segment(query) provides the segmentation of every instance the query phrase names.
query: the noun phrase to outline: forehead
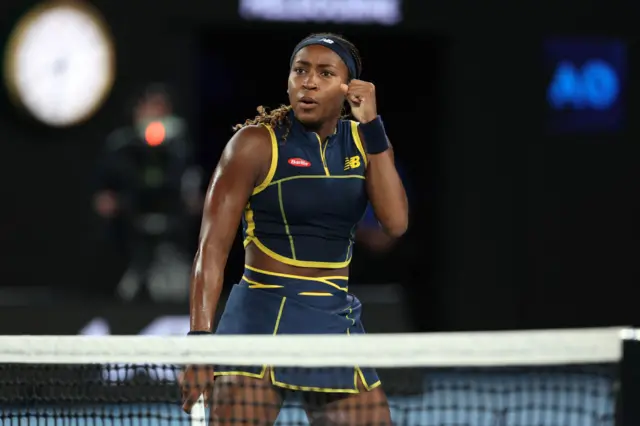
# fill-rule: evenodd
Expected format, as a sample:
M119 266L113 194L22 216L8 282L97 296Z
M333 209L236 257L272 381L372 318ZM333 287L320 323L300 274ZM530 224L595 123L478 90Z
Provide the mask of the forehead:
M338 67L342 65L346 67L339 55L327 47L320 45L311 45L305 47L296 53L294 59L294 63L297 61L301 61L308 62L312 64L317 64L332 65Z

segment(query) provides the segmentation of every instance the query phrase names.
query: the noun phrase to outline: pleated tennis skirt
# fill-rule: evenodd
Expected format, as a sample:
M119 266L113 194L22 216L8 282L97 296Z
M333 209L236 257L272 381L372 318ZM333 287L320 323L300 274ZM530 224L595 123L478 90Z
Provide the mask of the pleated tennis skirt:
M276 335L293 334L361 334L365 333L360 317L362 308L359 300L347 291L348 277L338 277L312 278L269 272L246 266L242 279L233 287L216 330L218 335L241 335L264 334ZM358 380L367 391L381 385L375 369L355 366L306 368L262 365L250 366L235 366L215 365L215 376L230 375L239 375L263 379L268 371L273 385L290 390L337 393L359 393Z

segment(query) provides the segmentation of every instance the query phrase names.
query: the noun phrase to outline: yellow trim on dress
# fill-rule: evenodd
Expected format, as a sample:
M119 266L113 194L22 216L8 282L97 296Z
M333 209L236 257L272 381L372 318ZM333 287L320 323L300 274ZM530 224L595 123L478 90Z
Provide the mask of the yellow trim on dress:
M302 276L290 274L280 273L268 271L256 268L252 266L245 264L245 268L254 272L262 274L275 276L279 277L286 278L309 281L319 282L328 285L337 289L341 291L348 292L348 287L341 287L329 280L342 280L347 281L349 277L345 276L340 276L312 277Z
M350 121L351 127L351 131L354 142L364 161L365 169L368 164L368 160L365 149L359 134L358 127L358 123L354 121Z
M245 247L252 242L265 254L273 259L285 264L299 267L314 268L337 269L345 267L350 264L352 252L346 261L338 262L307 261L292 259L288 258L273 251L264 245L255 235L254 237L245 239Z
M243 242L244 248L248 245L254 237L255 223L253 210L251 209L250 202L248 202L245 208L245 221L247 225L245 232L246 237Z
M284 288L284 286L282 285L264 284L250 279L243 275L242 279L251 285L247 286L251 289L252 288L267 289Z
M331 175L330 174L326 161L325 153L328 145L328 141L327 143L326 141L323 149L323 144L321 139L319 135L315 133L319 143L320 154L322 162L323 167L324 167L326 177L327 176Z
M269 169L264 181L254 188L252 195L256 195L265 189L271 182L275 174L277 168L278 162L278 154L279 154L277 138L273 129L269 125L261 124L269 131L271 142L272 148L271 161Z
M289 240L292 260L296 260L296 255L294 241L290 231L289 224L288 224L284 208L282 190L282 186L280 181L277 186L278 192L278 198L281 215L284 225L286 234Z
M361 175L297 175L295 176L291 176L276 180L271 182L269 186L296 179L315 179L319 178L339 179L350 178L363 179L367 179Z

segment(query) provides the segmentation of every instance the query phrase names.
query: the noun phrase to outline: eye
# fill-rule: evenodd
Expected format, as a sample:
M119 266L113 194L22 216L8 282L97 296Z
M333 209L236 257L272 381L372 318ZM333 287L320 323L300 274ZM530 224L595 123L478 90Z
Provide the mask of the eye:
M328 71L324 71L320 74L323 76L328 77L335 75L332 72Z
M297 74L301 74L305 72L305 70L301 68L295 68L294 67L293 72Z

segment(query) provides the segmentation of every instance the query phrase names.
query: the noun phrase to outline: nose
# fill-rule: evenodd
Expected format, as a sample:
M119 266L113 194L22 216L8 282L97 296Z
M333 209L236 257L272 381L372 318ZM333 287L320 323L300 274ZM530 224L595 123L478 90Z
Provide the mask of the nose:
M303 81L303 88L307 90L312 90L317 88L316 73L312 71L306 75L304 80Z

